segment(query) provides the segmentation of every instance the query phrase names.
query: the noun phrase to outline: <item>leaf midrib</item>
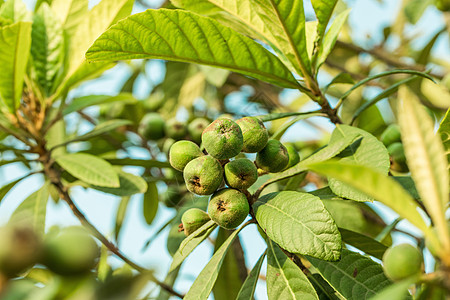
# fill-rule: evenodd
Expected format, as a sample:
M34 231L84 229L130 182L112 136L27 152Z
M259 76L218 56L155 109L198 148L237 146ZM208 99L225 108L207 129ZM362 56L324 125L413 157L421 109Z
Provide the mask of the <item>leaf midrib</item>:
M290 285L289 286L289 281L285 275L285 273L279 262L274 250L273 246L273 242L271 241L269 241L269 246L270 244L272 254L274 259L277 264L278 268L282 274L283 276L284 281L286 282L286 286L287 286L291 294L293 299L296 299L295 294L292 289Z

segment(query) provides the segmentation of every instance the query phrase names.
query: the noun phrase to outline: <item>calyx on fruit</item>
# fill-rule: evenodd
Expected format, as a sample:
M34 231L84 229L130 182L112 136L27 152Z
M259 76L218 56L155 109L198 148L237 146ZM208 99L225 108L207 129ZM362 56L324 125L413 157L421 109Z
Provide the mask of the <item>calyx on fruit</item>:
M253 162L245 158L241 158L228 162L224 167L225 178L227 185L233 188L240 189L246 189L255 183L258 177L257 169Z
M186 140L182 140L174 143L171 147L169 151L169 161L172 167L180 171L182 171L188 163L194 159L199 157L203 155L203 154L199 147L195 143Z
M142 119L139 126L138 131L142 136L149 140L157 140L165 136L164 126L164 119L157 113L147 113Z
M288 164L285 169L286 169L290 168L300 162L300 156L296 148L291 144L286 144L283 146L285 146L288 152L289 160Z
M222 183L223 179L223 169L219 161L211 156L208 155L196 158L189 162L184 169L183 174L184 179L188 190L193 193L200 195L209 195L216 191Z
M286 148L282 143L277 140L271 139L261 151L257 153L256 159L256 163L258 167L267 172L274 173L279 172L286 168L289 162L289 156L288 152Z
M210 124L202 133L202 142L204 147L209 154L215 158L222 160L232 158L241 152L243 145L243 137L241 129L234 121L226 118L219 118Z
M43 264L47 266L51 271L64 276L75 276L85 274L87 273L96 266L98 255L99 257L99 247L95 241L83 228L77 227L68 227L63 229L62 229L60 233L50 236L45 240L44 247L44 259Z
M266 145L269 138L267 129L265 127L262 121L256 117L245 117L236 121L242 131L244 141L242 151L248 153L255 153L261 151Z
M204 211L198 208L192 208L183 213L182 218L182 227L185 234L187 236L194 232L199 228L209 221L211 219L208 214Z
M195 119L191 121L188 125L188 132L191 138L195 143L200 144L201 142L201 137L204 130L211 122L208 120L204 118L195 118Z
M230 230L235 228L239 226L245 219L249 213L249 205L246 196L238 190L226 188L216 192L212 195L208 205L208 213L211 218L215 223L224 228Z
M400 244L390 248L384 253L383 258L383 265L384 271L387 277L395 281L401 280L412 276L420 274L422 271L423 258L422 255L417 248L409 244Z
M187 133L187 129L186 124L182 122L177 120L176 118L173 118L166 121L165 126L165 131L167 136L172 139L177 140L183 139L186 135Z

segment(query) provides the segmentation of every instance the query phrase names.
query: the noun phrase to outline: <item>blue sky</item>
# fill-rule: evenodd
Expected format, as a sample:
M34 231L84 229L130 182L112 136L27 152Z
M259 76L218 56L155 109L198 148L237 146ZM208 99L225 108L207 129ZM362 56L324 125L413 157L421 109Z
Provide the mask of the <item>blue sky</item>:
M156 239L152 246L144 252L140 251L147 240L157 229L174 215L174 211L161 205L160 210L154 224L150 227L146 225L140 213L142 198L134 197L131 202L122 232L119 246L125 254L146 267L154 268L158 276L162 278L167 270L171 259L166 250L165 245L166 232ZM345 1L352 9L349 19L353 29L353 35L361 46L370 46L376 44L381 38L381 28L390 23L395 17L399 7L400 0L379 1L371 0ZM120 199L98 192L90 190L74 189L72 195L75 201L91 222L102 232L107 236L112 234L114 227L114 217ZM6 222L12 212L24 198L39 188L42 182L39 176L34 176L22 182L15 187L2 202L0 208L0 223ZM182 270L183 275L179 278L176 288L182 292L186 291L192 281L206 263L205 257L211 256L212 250L211 245L205 242L189 257ZM118 67L107 72L101 80L93 81L80 87L74 94L78 95L91 94L114 93L110 87L119 86L123 80L123 73L128 71L122 66ZM251 268L264 250L264 243L252 224L242 232L241 236L248 263L247 267ZM422 33L424 37L417 44L425 43L432 34L440 29L441 21L435 21L441 17L434 9L429 9L417 25L407 29L412 34ZM64 203L56 205L50 200L48 208L47 227L57 224L63 226L79 223ZM137 97L144 96L149 89L151 84L160 80L163 70L159 61L149 62L147 67L151 70L152 78L140 78L140 92ZM25 171L17 165L13 164L0 169L0 181L1 185L21 176ZM317 134L313 129L299 125L291 129L287 134L287 139L293 138L299 130L305 131L304 139L311 139ZM435 50L440 55L449 58L449 48L448 35L442 35ZM258 299L266 299L265 288L262 283L258 288L257 293ZM387 221L393 220L396 215L383 208L383 213ZM297 96L296 91L285 94L287 101L291 98ZM26 4L30 7L34 5L34 0L25 0ZM143 153L136 151L135 156L145 157ZM161 1L146 1L155 5ZM112 258L115 264L120 262ZM401 226L411 228L407 224ZM99 1L90 1L94 4ZM326 125L323 121L319 124ZM331 126L326 127L331 130Z

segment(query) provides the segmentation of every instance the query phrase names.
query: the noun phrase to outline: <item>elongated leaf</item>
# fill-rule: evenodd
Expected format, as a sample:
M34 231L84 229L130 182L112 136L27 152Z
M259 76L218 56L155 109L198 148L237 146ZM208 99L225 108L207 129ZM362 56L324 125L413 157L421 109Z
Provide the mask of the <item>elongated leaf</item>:
M129 93L122 93L115 96L105 95L92 95L75 98L63 111L63 115L66 115L76 111L78 111L91 106L109 103L116 102L132 103L136 103L138 101Z
M247 269L245 265L245 261L241 243L238 235L231 245L229 251L227 251L215 283L213 288L214 300L221 300L236 299L236 298L247 275ZM219 228L214 247L216 253L220 247L233 232L222 228Z
M64 41L63 28L57 17L46 3L43 3L40 7L37 13L34 15L32 29L32 36L31 53L33 60L33 65L36 73L37 81L47 96L49 95L52 89L54 81L63 66L64 61L65 47Z
M234 240L242 229L246 226L244 225L239 228L240 229L235 230L215 253L197 277L190 288L188 292L183 299L188 300L204 300L208 299L218 275L220 269L224 260L226 254Z
M308 255L327 260L338 260L340 256L341 242L341 237L338 229L331 216L322 203L319 198L310 194L291 191L286 191L277 193L271 193L262 197L255 202L253 207L257 221L270 239L274 241L281 247L290 252Z
M109 163L102 159L92 155L81 153L75 153L58 156L55 158L56 162L69 173L75 177L78 178L87 183L99 186L108 187L119 187L120 183L117 173Z
M311 0L312 5L314 9L318 21L317 30L317 34L316 43L320 45L325 33L329 20L330 20L335 6L338 1L336 0Z
M127 196L131 196L135 194L145 193L147 190L147 183L142 177L131 174L118 169L116 170L119 180L120 185L118 188L114 188L97 186L90 186L93 188L100 191L111 194L124 197Z
M442 120L440 124L440 126L438 132L440 135L444 148L447 158L447 172L450 173L450 109L449 109Z
M339 228L343 241L348 244L352 246L361 250L367 254L371 255L381 260L384 253L388 247L381 243L370 237L356 232L341 228Z
M121 59L154 58L202 64L223 68L247 75L285 87L298 88L298 84L292 75L276 57L252 40L222 25L211 19L183 11L160 9L136 14L116 24L98 38L86 54L86 58L90 61L111 61Z
M54 12L57 12L57 15L60 21L68 35L72 35L76 30L77 26L81 23L86 16L88 12L88 0L52 0L51 6Z
M131 198L129 197L123 197L121 200L117 210L115 222L115 229L114 231L115 239L118 243L120 233L127 210L129 203L129 202Z
M202 242L206 239L217 226L217 225L214 221L210 220L201 227L191 234L185 239L184 239L176 253L173 255L173 259L171 265L169 269L169 273L173 271L178 268L191 252Z
M419 212L419 208L408 192L403 189L399 183L385 175L371 169L367 167L350 164L346 164L342 162L330 161L311 165L308 167L314 171L337 179L346 183L389 207L422 231L424 234L437 249L441 249L436 236L436 235L425 222Z
M155 160L131 159L133 158L123 158L121 159L106 159L107 161L113 165L122 166L138 166L146 168L150 168L154 167L159 168L171 168L170 164L167 162L163 162Z
M326 59L333 49L339 34L342 28L345 23L350 12L349 8L348 10L344 11L338 15L331 25L329 30L325 36L323 40L323 44L320 48L318 54L318 58L315 66L316 70L324 63Z
M382 290L376 295L373 297L369 299L371 300L375 300L396 299L411 299L411 297L409 293L408 288L418 280L418 278L411 277L391 285Z
M343 249L342 252L342 259L338 262L329 262L312 258L307 258L320 272L327 281L340 293L347 299L368 299L391 284L390 280L385 277L382 267L371 259L360 254Z
M266 122L280 119L295 116L304 116L302 115L308 116L312 116L321 115L320 113L316 112L290 112L286 113L274 113L258 116L263 122Z
M266 279L268 299L270 300L281 299L292 300L315 299L319 299L314 288L300 268L286 256L276 244L269 240L268 242L267 257L267 279Z
M318 151L305 159L301 161L296 165L282 172L276 174L263 185L263 187L267 186L273 183L299 174L307 170L307 166L313 163L327 160L337 155L361 136L358 133L354 135L346 136L346 137L328 145L328 146Z
M22 94L23 84L23 80L25 73L31 45L31 23L25 22L19 22L12 25L6 26L0 28L0 105L13 113L18 109Z
M312 114L308 114L300 115L293 119L288 122L287 122L277 129L277 131L273 134L271 138L273 139L280 140L281 138L284 134L289 128L290 127L299 121L310 117L319 116L325 116L321 113L310 113Z
M153 221L155 217L158 210L158 205L159 201L158 196L158 190L155 182L150 182L149 181L147 190L144 194L143 199L143 213L146 223L150 225Z
M0 188L0 204L10 190L17 184L24 179L30 175L26 175L26 176L13 181L5 185Z
M26 5L25 4L22 0L8 0L1 6L0 11L0 18L11 20L13 24L14 23L21 21L31 21L31 14L28 10Z
M366 166L378 171L383 174L387 175L390 167L389 154L387 150L381 142L375 137L366 131L346 125L338 125L335 130L334 130L330 139L330 143L335 142L349 135L360 134L363 138L355 142L339 154L340 160L343 162ZM329 185L332 191L339 196L357 201L372 201L372 199L365 194L337 180L330 178L329 181Z
M236 300L253 300L254 298L253 294L254 295L259 277L260 272L267 250L260 256L260 257L248 275L241 288L238 295L237 294Z
M49 183L47 182L37 191L32 194L23 201L17 208L13 213L8 223L23 225L32 226L36 233L43 235L45 231L46 210L49 194L48 187Z
M71 143L76 142L88 140L92 138L109 132L119 127L120 127L132 124L132 122L128 120L109 120L104 122L103 122L96 126L92 131L64 142L64 143L54 146L54 148L65 146Z
M399 91L398 118L402 136L402 140L405 150L405 154L412 177L423 202L435 225L442 245L445 251L450 251L450 237L445 215L449 198L449 175L447 169L447 162L443 146L439 137L434 134L434 125L432 121L417 97L406 87L401 87Z

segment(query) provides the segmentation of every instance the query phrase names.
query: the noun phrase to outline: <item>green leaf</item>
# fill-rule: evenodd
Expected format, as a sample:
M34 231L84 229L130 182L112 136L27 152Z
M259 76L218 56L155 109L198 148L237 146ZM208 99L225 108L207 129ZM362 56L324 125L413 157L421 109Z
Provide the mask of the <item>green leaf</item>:
M253 268L248 275L241 288L238 295L237 294L236 300L253 300L254 298L253 294L254 295L259 277L260 272L267 250L260 256L260 257Z
M440 135L446 156L447 156L447 162L448 162L446 166L448 171L447 171L450 175L450 108L446 113L440 124L438 132Z
M339 0L311 0L312 5L316 15L318 21L316 43L319 45L321 45L328 23L331 18L334 9L338 1Z
M122 59L151 58L162 59L201 64L227 69L233 71L285 87L298 88L298 83L286 68L274 55L252 40L208 18L184 11L160 9L136 14L124 20L113 26L98 38L86 54L86 58L90 61L109 61Z
M32 226L36 233L43 235L45 231L46 208L49 196L48 185L51 183L46 182L40 189L32 194L23 201L16 209L11 216L9 223L16 225L16 224L23 225Z
M147 192L147 183L142 177L131 174L123 171L119 169L120 170L116 170L119 180L120 186L116 188L97 186L91 185L90 187L103 192L123 197L127 196L131 196L135 194L139 194Z
M284 134L289 128L290 127L299 121L310 117L319 116L325 116L324 114L320 113L309 113L300 115L293 119L285 123L277 129L277 131L271 136L271 140L272 139L280 140L281 138Z
M52 89L56 76L60 73L64 63L65 45L62 25L48 5L45 3L40 6L38 11L33 18L31 51L32 61L36 75L36 80L44 91L46 95L49 95Z
M372 238L368 236L352 231L343 228L339 228L341 235L343 241L348 244L360 250L381 260L384 253L388 247Z
M247 269L245 265L244 253L243 252L239 237L236 237L226 254L213 288L214 300L221 300L236 299L242 285L247 275ZM220 227L215 242L214 249L216 253L220 247L232 233L232 231L226 230Z
M340 256L341 242L341 237L338 229L331 216L322 203L319 198L310 194L291 191L285 191L277 193L271 193L258 199L253 205L256 218L260 226L271 240L275 241L279 246L290 252L308 255L327 260L338 260Z
M1 187L0 188L0 204L10 190L17 184L24 179L30 175L30 174L27 175L11 182Z
M144 218L147 224L150 225L155 217L158 210L158 205L159 201L158 194L158 190L155 182L150 182L149 181L147 190L144 194L143 199L143 212Z
M191 252L202 242L206 239L217 226L217 225L214 221L210 220L201 227L191 234L185 239L184 239L176 253L173 255L173 259L171 265L169 269L169 273L173 271L178 268Z
M69 144L74 142L85 141L100 135L106 133L110 132L116 128L132 124L132 122L128 120L108 120L106 121L101 123L95 127L92 131L64 142L64 143L57 145L55 145L52 149L68 145Z
M69 36L75 33L76 29L78 26L88 14L88 0L53 0L51 6L52 10L57 13L57 17L58 17L65 30Z
M387 174L390 167L389 153L383 144L375 137L366 131L347 125L337 125L331 136L330 141L331 144L342 139L347 136L351 136L357 134L361 135L363 138L355 142L340 153L338 157L341 157L340 161L369 167L383 174ZM330 178L329 181L329 185L331 189L336 195L356 201L372 201L372 199L365 194L337 180Z
M66 138L66 124L64 118L61 118L60 120L55 123L52 127L50 127L45 136L46 144L46 149L51 149L55 146L59 144L63 143ZM60 147L58 148L53 150L52 155L55 156L62 155L66 153L66 148L64 147Z
M16 23L20 21L31 21L31 17L30 19L31 14L28 10L26 5L25 4L22 0L8 0L1 6L0 11L0 18L8 19L12 21L14 23Z
M267 279L266 279L268 299L270 300L275 299L290 299L294 300L315 299L319 299L314 288L300 268L286 256L276 244L269 240L268 242L267 257Z
M393 176L391 177L397 181L397 182L401 184L403 188L409 192L409 193L414 199L418 200L420 199L420 195L419 195L414 182L412 178L409 176Z
M441 244L446 252L450 251L450 237L445 215L449 199L449 177L444 149L439 136L434 134L434 124L425 109L420 103L418 98L406 87L401 87L399 91L398 116L402 139L409 168L414 181L423 203L432 219L437 231Z
M63 111L63 115L66 115L76 111L79 111L91 106L109 103L117 102L130 103L134 104L138 101L129 93L122 93L115 96L105 95L92 95L75 98Z
M314 171L337 179L346 183L391 208L402 217L407 219L415 226L423 232L437 250L440 248L435 234L426 223L419 212L419 207L409 193L403 189L399 183L385 175L371 169L367 167L333 161L319 163L310 165L309 168Z
M431 0L412 0L408 1L404 8L404 12L407 19L411 24L416 24L423 14L428 6L432 4L434 2Z
M195 280L190 288L188 292L183 299L186 300L204 300L208 299L217 278L227 252L236 237L246 224L245 224L233 232L228 238L214 254L207 264L200 273Z
M129 202L131 198L126 196L127 197L122 197L116 213L114 234L116 242L118 242L120 233L127 210L129 203Z
M272 113L264 115L258 116L256 116L262 120L260 121L266 122L280 119L295 116L312 116L323 115L318 112L289 112L287 113Z
M99 186L108 187L119 187L120 185L118 174L109 163L102 159L89 154L79 153L74 153L72 154L67 154L55 157L55 160L62 168L75 177L87 183Z
M25 73L29 55L31 43L31 23L25 22L19 22L12 25L6 26L0 28L0 98L0 104L12 113L15 113L20 104L20 100L22 95L23 83Z
M385 276L382 267L371 259L360 254L343 249L342 252L342 259L338 262L330 262L308 257L308 259L320 272L327 281L341 294L347 299L366 299L377 294L380 291L391 284L390 280Z
M341 152L358 138L360 138L359 133L354 135L346 136L346 137L328 145L328 146L318 151L305 159L301 161L296 165L282 172L276 174L263 185L263 187L273 183L299 174L307 170L308 163L309 164L327 160L337 155Z
M333 49L339 34L342 28L345 23L350 12L349 8L338 15L331 25L323 40L322 47L319 48L318 56L317 61L315 67L316 70L319 69Z
M412 277L409 278L405 279L395 283L389 286L382 290L376 295L373 297L369 299L371 300L375 300L396 299L411 299L410 292L409 294L408 288L417 281L417 278ZM417 299L419 298L414 298Z
M170 163L166 162L163 162L155 160L134 159L130 158L123 158L119 159L106 159L106 162L107 161L113 165L122 166L137 166L146 168L150 168L154 167L159 168L171 168Z

